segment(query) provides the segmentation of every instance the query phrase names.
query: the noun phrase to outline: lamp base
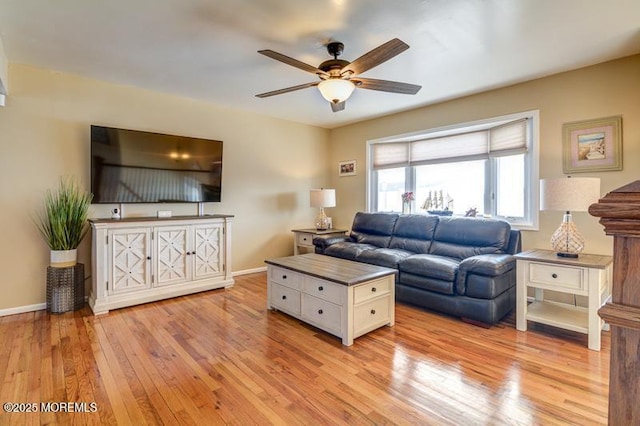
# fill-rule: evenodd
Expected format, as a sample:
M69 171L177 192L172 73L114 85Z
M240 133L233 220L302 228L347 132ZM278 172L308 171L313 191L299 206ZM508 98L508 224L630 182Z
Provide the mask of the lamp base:
M323 208L321 206L319 214L316 216L315 220L315 224L316 230L326 230L330 228L329 225L329 219L326 215Z
M579 254L575 253L570 253L558 252L556 253L558 257L571 258L578 258L579 256Z
M569 212L568 212L563 216L563 221L558 229L554 233L551 238L551 245L552 247L559 257L572 258L577 258L579 254L583 251L585 243L584 239L577 229L573 221Z

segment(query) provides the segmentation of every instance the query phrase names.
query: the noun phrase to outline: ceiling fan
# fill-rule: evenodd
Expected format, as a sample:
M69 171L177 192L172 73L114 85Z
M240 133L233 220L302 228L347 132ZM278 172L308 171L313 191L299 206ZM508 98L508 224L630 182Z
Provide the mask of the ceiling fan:
M408 49L409 45L395 38L366 53L352 62L337 58L343 53L344 44L339 42L332 42L327 44L327 52L335 58L324 61L317 67L310 65L272 50L260 50L258 53L300 69L317 75L321 80L255 95L259 98L263 98L286 93L310 87L317 86L323 97L329 101L333 112L344 110L346 101L353 92L356 87L366 89L405 94L416 94L422 86L399 82L358 77L360 74L385 62Z

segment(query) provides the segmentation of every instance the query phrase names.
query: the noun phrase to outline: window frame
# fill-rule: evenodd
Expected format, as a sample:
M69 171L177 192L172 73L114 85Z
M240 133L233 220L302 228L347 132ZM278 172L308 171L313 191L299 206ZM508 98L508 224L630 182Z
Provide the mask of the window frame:
M520 220L507 217L501 217L510 222L512 226L522 230L539 230L539 199L537 195L539 191L539 109L522 112L440 127L377 139L368 140L366 144L366 209L370 212L375 211L377 204L377 194L378 182L376 170L373 169L373 161L372 157L373 145L382 143L405 142L482 130L512 121L523 119L529 119L527 142L527 152L525 156L525 162L524 179L525 183L524 206L525 217ZM490 212L497 212L497 200L491 198L491 192L497 189L496 161L492 157L488 161L487 171L492 177L492 181L488 183L490 191L485 193L485 206L490 207ZM415 189L415 166L405 166L405 191L411 191Z

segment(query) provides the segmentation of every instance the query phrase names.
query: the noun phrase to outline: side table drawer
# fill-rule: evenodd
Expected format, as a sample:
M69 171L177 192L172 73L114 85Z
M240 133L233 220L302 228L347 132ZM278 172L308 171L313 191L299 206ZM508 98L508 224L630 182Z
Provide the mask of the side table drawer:
M271 283L271 297L270 304L271 306L286 312L296 315L300 315L301 307L301 296L300 292L294 289L280 285L275 283Z
M296 241L297 245L302 246L312 247L313 245L313 241L314 235L310 233L302 233L298 232L297 234L296 232Z
M529 280L532 286L541 285L540 287L551 289L559 289L584 290L585 286L584 279L584 269L575 267L535 263L531 263L529 267Z

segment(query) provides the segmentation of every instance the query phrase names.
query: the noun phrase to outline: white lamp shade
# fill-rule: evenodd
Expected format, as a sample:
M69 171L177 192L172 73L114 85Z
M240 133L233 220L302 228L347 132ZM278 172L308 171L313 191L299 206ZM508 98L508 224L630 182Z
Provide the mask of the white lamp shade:
M336 207L336 202L335 189L310 189L310 206L315 208Z
M355 89L355 85L351 81L338 78L330 78L319 83L318 88L323 97L328 101L334 103L339 103L344 101L349 98Z
M540 209L545 210L568 211L588 211L589 206L597 201L600 196L600 178L579 178L571 177L569 178L559 178L541 179L540 184Z

